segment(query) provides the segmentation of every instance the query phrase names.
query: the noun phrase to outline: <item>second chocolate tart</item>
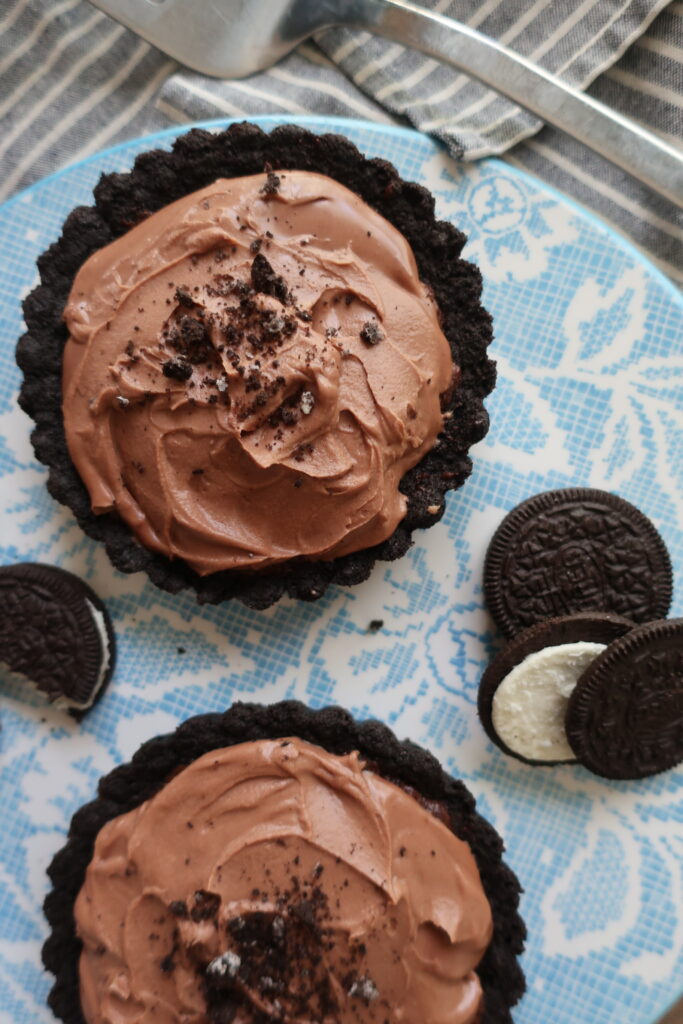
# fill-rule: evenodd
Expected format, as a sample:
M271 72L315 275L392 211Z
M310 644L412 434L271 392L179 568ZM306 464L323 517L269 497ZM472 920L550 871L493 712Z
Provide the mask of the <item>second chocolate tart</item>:
M52 933L44 948L44 963L57 977L48 1001L65 1024L100 1024L103 1020L144 1019L146 1023L208 1024L323 1021L327 1024L380 1024L427 1020L432 1024L508 1024L525 984L518 962L526 931L518 914L519 882L502 860L502 839L478 814L466 786L447 775L427 751L397 738L380 722L358 722L338 707L314 712L294 701L268 706L236 704L229 712L191 718L171 734L153 739L100 782L98 798L74 815L67 844L49 867L53 888L44 905Z

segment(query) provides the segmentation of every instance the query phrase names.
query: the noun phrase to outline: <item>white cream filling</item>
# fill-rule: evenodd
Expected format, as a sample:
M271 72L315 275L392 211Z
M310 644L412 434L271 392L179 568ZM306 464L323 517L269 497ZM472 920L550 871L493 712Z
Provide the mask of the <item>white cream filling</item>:
M547 761L576 760L567 739L564 725L567 704L579 678L588 666L605 648L604 644L584 642L545 647L529 655L502 680L494 695L492 705L492 723L497 734L510 750L530 760Z

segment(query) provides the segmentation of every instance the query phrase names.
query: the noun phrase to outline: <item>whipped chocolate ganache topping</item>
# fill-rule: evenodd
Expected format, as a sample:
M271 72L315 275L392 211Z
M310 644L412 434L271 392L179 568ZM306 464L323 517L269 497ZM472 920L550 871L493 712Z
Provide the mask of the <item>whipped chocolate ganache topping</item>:
M87 1024L269 1024L419 1024L473 1024L479 1017L483 992L475 970L492 937L492 916L470 848L408 792L365 768L356 753L338 757L299 739L253 741L206 754L172 778L154 798L102 827L73 913L83 946L80 963L81 1003Z
M430 292L420 280L412 251L404 236L353 193L325 175L288 171L219 181L160 210L90 258L77 274L64 316L70 335L64 352L63 407L68 449L97 514L115 510L146 547L184 560L202 575L229 568L266 567L295 557L332 558L379 543L391 535L406 512L406 500L398 488L402 476L432 447L443 424L441 400L457 383L458 374Z

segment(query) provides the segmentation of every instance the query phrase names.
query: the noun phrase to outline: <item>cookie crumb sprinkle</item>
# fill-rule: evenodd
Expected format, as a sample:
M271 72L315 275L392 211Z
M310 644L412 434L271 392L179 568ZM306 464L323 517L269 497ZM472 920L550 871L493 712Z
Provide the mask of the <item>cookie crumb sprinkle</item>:
M235 978L242 962L241 957L233 951L227 951L213 960L209 964L206 969L207 974L213 977L222 978Z
M364 325L360 332L361 340L367 345L371 347L375 346L384 339L384 334L376 320L369 320Z
M181 381L187 381L192 375L192 366L183 357L179 356L165 361L162 366L162 370L165 377Z
M314 395L309 391L304 391L301 396L300 405L301 410L304 415L309 415L313 410L315 403Z
M274 172L271 164L266 161L264 168L266 175L266 182L260 190L261 194L267 197L273 196L277 194L280 188L281 180L279 176Z
M374 983L369 977L365 976L360 978L353 982L348 991L349 996L363 999L367 1004L377 998L379 994L377 988Z
M287 286L282 276L277 274L266 257L257 252L251 267L251 283L254 291L277 298L282 304L287 304L290 298Z

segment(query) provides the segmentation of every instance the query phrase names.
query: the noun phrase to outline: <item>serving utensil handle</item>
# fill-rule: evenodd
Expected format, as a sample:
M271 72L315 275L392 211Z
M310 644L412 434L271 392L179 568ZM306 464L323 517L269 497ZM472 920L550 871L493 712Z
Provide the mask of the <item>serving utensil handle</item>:
M475 78L537 116L580 141L672 202L683 207L683 150L676 149L639 125L531 63L506 47L463 24L415 5L407 0L350 0L342 21L419 50Z

